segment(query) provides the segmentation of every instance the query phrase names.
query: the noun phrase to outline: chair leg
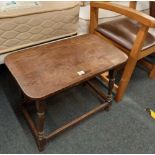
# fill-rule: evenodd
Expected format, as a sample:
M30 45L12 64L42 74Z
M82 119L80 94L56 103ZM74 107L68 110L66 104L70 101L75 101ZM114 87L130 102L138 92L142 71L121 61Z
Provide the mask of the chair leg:
M154 64L149 74L149 78L152 79L154 79L155 77L155 66Z
M155 64L153 64L149 62L142 59L142 60L139 61L139 63L144 69L145 71L147 69L149 73L148 74L150 79L154 79L155 77Z
M121 100L124 94L127 87L132 74L135 68L137 61L137 60L130 57L129 58L127 64L125 66L125 70L124 68L123 74L119 83L115 98L115 101L118 102Z

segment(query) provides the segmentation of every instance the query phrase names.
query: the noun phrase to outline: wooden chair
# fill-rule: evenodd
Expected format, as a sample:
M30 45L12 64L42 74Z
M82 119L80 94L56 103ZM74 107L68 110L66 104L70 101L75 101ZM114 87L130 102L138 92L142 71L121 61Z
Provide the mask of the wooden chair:
M132 1L128 7L116 4L113 4L109 2L91 2L91 10L90 17L91 15L90 24L90 33L94 33L98 35L109 42L113 44L124 51L129 56L127 64L125 65L123 73L117 89L115 99L116 101L120 101L122 98L126 89L132 74L138 61L143 59L145 57L155 52L155 28L155 18L152 17L141 12L135 10L136 6L136 2ZM112 11L120 14L126 16L124 17L107 22L98 25L98 11L99 9L103 9ZM151 72L155 73L155 69ZM154 73L152 76L155 75ZM101 77L105 78L104 76Z
M149 77L150 78L152 79L155 78L155 53L153 54L152 54L146 57L142 60L140 62L143 66L149 70L150 70ZM149 2L150 4L150 16L154 17L155 19L155 1L151 1Z

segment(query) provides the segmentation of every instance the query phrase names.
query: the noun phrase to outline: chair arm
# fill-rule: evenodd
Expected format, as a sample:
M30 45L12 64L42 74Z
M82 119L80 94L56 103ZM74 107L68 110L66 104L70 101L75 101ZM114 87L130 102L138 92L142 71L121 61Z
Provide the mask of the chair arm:
M148 15L141 12L137 11L134 9L120 5L116 4L114 4L107 2L91 2L90 4L91 8L102 9L108 10L124 15L132 19L137 21L142 24L146 26L155 28L155 18L152 17Z

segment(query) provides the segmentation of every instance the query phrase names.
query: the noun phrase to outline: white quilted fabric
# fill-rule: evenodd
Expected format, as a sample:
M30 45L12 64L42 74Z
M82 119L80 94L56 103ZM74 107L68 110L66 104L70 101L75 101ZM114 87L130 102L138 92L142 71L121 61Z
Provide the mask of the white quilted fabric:
M15 10L20 9L31 8L41 6L41 3L36 1L26 1L28 2L22 1L0 1L0 11L1 13L4 12L14 9L17 9Z
M11 18L4 18L0 19L0 54L3 54L10 51L24 47L31 45L34 45L38 43L51 40L55 38L60 38L60 37L69 35L77 32L78 25L79 11L79 7L77 4L75 7L68 9L57 11L47 12L22 16L19 16Z

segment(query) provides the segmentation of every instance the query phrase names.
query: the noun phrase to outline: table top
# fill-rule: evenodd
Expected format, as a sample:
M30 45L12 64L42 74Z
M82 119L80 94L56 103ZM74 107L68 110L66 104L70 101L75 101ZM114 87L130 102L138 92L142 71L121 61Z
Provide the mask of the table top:
M99 37L93 34L86 34L88 35L83 35L68 39L31 48L27 49L8 55L5 60L5 63L8 68L18 83L22 90L29 98L34 99L41 99L72 86L73 86L89 79L114 67L123 63L127 60L127 56L122 51L110 44L105 41Z

